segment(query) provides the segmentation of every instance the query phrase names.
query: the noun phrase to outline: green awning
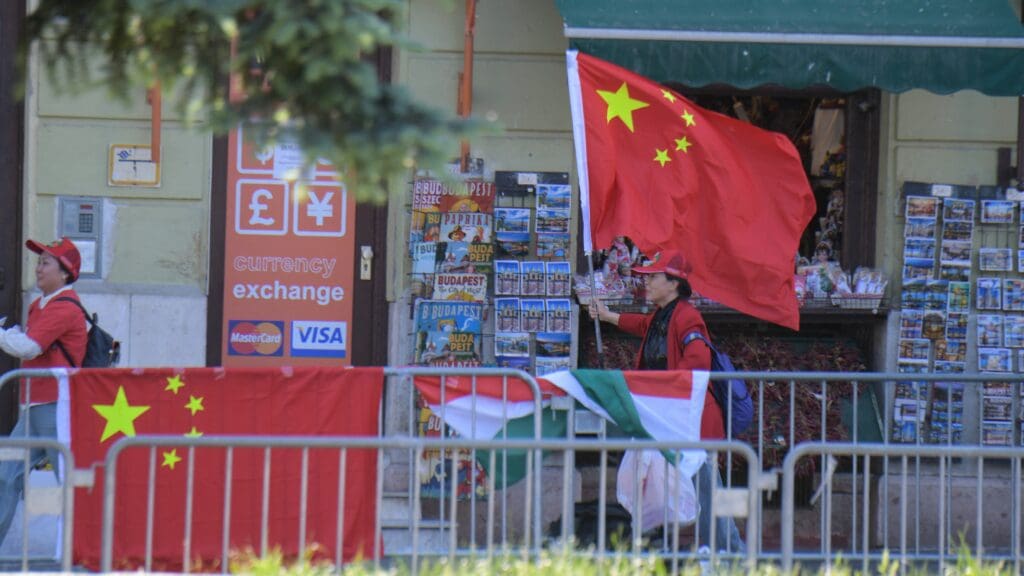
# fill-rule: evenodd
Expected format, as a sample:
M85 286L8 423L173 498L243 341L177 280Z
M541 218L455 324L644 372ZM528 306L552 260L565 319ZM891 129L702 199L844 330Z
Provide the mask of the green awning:
M1019 11L1020 0L556 0L572 47L661 82L671 81L693 86L723 83L743 88L774 84L795 89L824 84L845 93L870 86L897 93L918 87L942 94L970 88L994 96L1024 96L1024 29Z

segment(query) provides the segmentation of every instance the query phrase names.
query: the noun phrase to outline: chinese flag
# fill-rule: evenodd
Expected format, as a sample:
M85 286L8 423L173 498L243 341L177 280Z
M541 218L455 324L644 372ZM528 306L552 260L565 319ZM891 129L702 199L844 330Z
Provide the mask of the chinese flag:
M61 382L58 429L63 441L70 441L76 468L96 467L95 486L75 489L73 562L97 570L100 562L104 461L108 448L121 437L140 435L171 435L177 437L228 435L286 435L377 436L383 381L382 368L298 367L286 368L105 369L72 371ZM229 546L230 551L261 550L264 482L269 475L267 550L276 548L289 558L299 553L300 531L304 532L305 549L317 545L319 556L333 560L337 542L340 449L313 449L309 450L305 524L301 518L302 460L301 449L273 449L268 470L264 467L264 448L234 448L229 475L225 448L195 448L191 464L189 447L158 447L154 453L152 567L155 571L181 571L186 552L186 518L189 522L188 556L191 570L221 570L226 484L231 479ZM150 481L150 448L127 448L118 458L113 559L116 570L132 570L143 565L147 543L147 492ZM373 556L377 456L375 451L349 449L346 456L343 490L343 558ZM190 507L187 482L190 466L194 472Z
M767 131L735 119L700 108L673 91L615 65L572 50L567 55L570 93L583 214L585 250L611 246L615 235L629 236L648 258L663 249L678 249L692 265L689 280L698 293L753 316L798 330L799 314L793 281L795 258L801 234L817 209L798 152L784 135Z

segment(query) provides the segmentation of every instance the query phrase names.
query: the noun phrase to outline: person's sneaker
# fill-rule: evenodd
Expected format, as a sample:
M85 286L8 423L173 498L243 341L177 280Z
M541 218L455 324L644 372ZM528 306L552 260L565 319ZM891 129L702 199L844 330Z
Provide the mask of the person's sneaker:
M697 551L698 564L700 568L700 572L702 576L711 575L712 573L711 560L710 558L711 554L708 546L701 546Z

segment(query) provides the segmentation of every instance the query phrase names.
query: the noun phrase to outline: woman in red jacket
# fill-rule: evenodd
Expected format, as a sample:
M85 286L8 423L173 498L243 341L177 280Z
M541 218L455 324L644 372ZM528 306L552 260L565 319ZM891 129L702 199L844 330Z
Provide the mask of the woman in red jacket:
M690 267L684 257L676 251L664 250L648 266L634 267L632 273L644 275L647 298L657 307L651 314L619 313L612 312L598 299L590 307L589 314L619 327L622 331L643 338L635 368L642 370L711 370L711 352L707 345L699 341L683 342L688 333L698 332L710 341L710 337L701 315L689 302L692 290L687 278ZM717 440L725 437L723 414L709 389L705 396L701 425L701 439ZM701 508L698 520L698 538L707 544L711 526L710 518L711 470L706 463L698 473L698 488L701 498ZM731 517L717 517L715 525L716 546L729 552L743 554L746 548Z

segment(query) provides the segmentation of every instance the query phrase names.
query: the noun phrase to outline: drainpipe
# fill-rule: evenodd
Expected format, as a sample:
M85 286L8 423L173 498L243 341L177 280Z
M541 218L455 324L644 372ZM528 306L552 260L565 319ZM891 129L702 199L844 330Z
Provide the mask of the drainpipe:
M459 87L457 108L460 118L468 118L472 111L472 88L475 23L476 0L466 0L466 9L464 33L464 57L463 70L459 75ZM469 169L470 150L469 141L464 139L461 143L461 171L465 172Z
M157 80L152 87L148 90L147 101L151 107L151 161L158 165L161 163L161 139L162 117L162 105L161 84Z

